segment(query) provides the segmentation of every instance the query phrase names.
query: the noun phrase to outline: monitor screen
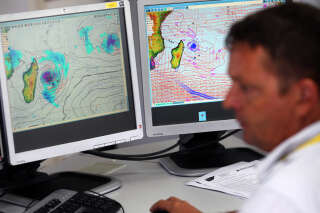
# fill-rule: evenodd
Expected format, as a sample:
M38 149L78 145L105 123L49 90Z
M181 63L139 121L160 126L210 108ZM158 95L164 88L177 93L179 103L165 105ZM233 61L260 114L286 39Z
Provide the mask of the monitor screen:
M226 130L239 128L232 112L223 109L222 102L231 85L231 80L227 74L228 64L228 53L224 43L225 37L231 24L252 12L268 6L278 4L285 0L214 0L210 1L194 0L139 0L138 6L142 75L145 113L147 136L155 136Z
M143 132L133 42L130 6L128 1L118 1L113 2L46 10L0 16L0 68L2 112L4 128L10 163L14 165L47 158L101 147L142 138Z

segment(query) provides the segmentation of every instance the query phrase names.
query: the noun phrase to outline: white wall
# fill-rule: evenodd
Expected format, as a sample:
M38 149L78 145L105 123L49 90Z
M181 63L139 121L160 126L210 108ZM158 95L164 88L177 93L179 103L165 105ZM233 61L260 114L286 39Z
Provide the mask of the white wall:
M97 3L104 2L104 0L0 0L0 14L13 13L21 12L26 11L42 9L53 8L68 6L80 5L84 4Z
M43 7L48 8L54 8L68 6L80 5L93 3L97 3L106 2L103 0L41 0L44 2Z
M38 8L34 8L39 4L39 0L1 0L0 7L0 14L13 13L37 9Z
M320 8L320 0L292 0L295 2L303 2L308 3L317 7Z

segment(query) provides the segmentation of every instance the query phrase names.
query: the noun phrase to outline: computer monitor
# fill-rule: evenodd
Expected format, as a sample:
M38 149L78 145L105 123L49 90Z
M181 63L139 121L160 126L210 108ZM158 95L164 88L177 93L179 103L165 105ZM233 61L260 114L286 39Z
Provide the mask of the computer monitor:
M63 155L129 142L143 137L143 130L132 31L131 17L129 1L123 0L111 2L37 11L4 15L0 17L0 65L2 72L0 72L0 87L2 123L7 159L11 165L17 165Z
M221 135L218 131L229 130L240 128L232 112L224 109L222 105L225 96L231 85L231 80L227 74L228 64L228 52L224 43L225 38L231 24L249 14L265 7L285 2L284 0L211 0L207 1L199 0L138 0L138 8L142 75L146 129L147 136L154 137L168 135L181 135L191 133L202 133L199 140L191 142L197 145ZM223 152L222 148L218 146L220 151L206 154L202 153L188 160L184 156L178 164L188 162L193 165L182 165L188 168L205 168L213 166L223 166L241 160L251 160L262 156L245 152L238 158L236 153L230 153L228 159L214 158ZM187 176L198 176L208 171L200 170L188 174L178 171L171 171L176 169L169 163L166 167L170 173ZM205 152L216 149L206 147ZM211 162L203 162L207 160L211 159ZM199 157L205 160L200 162ZM193 150L191 155L196 155ZM254 157L245 157L251 155Z

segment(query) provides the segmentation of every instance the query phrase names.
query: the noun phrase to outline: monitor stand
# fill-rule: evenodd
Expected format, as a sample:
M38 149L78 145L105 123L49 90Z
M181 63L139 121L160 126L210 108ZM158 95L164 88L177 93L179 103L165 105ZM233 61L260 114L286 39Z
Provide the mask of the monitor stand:
M40 162L33 162L31 163L14 166L4 164L2 170L0 170L0 191L4 189L8 189L8 192L15 195L32 199L40 199L46 196L55 190L60 189L69 189L77 191L82 191L91 190L95 191L99 193L106 193L117 189L121 187L121 181L106 176L89 174L88 173L72 172L62 172L49 175L45 173L39 172L36 170L40 167Z
M169 157L163 158L160 160L160 164L164 167L167 172L174 175L179 176L198 177L213 171L213 169L229 165L237 162L244 161L248 162L260 159L264 157L263 155L251 149L247 148L226 148L221 144L219 143L219 139L226 131L218 131L216 132L211 132L190 134L180 135L179 139L182 145L180 145L180 152ZM200 147L203 144L209 144L208 146Z

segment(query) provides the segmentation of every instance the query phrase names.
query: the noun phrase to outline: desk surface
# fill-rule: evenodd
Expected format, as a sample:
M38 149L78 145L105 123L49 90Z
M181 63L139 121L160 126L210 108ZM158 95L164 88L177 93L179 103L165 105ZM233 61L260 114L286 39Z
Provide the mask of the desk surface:
M218 192L197 188L184 185L188 181L194 179L194 177L179 177L168 174L159 164L157 160L147 161L124 161L105 159L83 154L78 154L51 159L43 164L41 170L50 173L67 170L79 171L90 171L94 173L109 175L122 181L122 187L116 191L110 192L107 196L120 202L123 206L126 213L148 213L151 205L159 199L165 199L171 196L175 196L187 201L204 212L222 212L239 209L245 200L229 195ZM116 149L112 153L131 154L137 154L158 151L174 143L176 141L166 141L147 144L142 144ZM232 136L222 142L226 147L239 146L245 146L238 137Z
M126 168L115 171L112 175L122 181L122 188L110 194L110 196L123 204L127 213L148 212L151 205L159 199L165 199L171 196L175 196L187 201L204 212L223 212L238 209L245 200L239 198L218 192L197 188L185 185L187 181L194 179L194 177L179 177L168 174L159 164L157 161L145 161L143 162L126 162ZM143 149L149 152L161 149L163 147L167 147L168 145L164 143L158 143L156 144L150 144L150 148L143 144ZM226 146L241 145L241 141L234 137L233 137L223 142ZM141 147L136 146L131 149L126 149L130 153L134 152L134 148L137 152L141 152ZM125 151L118 149L117 152Z

